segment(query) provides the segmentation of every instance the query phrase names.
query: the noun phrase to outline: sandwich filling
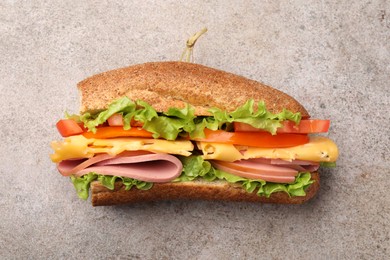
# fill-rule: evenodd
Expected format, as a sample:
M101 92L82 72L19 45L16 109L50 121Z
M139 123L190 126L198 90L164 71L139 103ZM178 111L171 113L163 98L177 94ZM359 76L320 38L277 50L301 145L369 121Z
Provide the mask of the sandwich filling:
M222 180L232 183L240 183L246 191L269 197L274 192L285 192L291 196L305 196L305 190L313 183L310 172L317 171L321 162L336 162L338 155L337 146L326 137L309 137L307 134L327 132L329 127L329 120L314 120L302 119L299 113L294 113L288 110L275 114L268 111L263 102L255 103L251 99L231 113L217 108L210 108L210 116L195 116L193 108L188 104L183 108L172 108L163 113L159 113L150 105L142 101L133 101L124 97L112 103L106 110L95 114L85 113L81 115L67 115L68 119L60 120L56 126L65 139L51 143L54 152L51 156L52 161L56 163L59 171L62 175L70 177L80 197L84 199L88 197L90 182L98 180L109 189L114 189L115 181L122 181L127 188L150 189L154 183L192 181L199 178L209 181Z

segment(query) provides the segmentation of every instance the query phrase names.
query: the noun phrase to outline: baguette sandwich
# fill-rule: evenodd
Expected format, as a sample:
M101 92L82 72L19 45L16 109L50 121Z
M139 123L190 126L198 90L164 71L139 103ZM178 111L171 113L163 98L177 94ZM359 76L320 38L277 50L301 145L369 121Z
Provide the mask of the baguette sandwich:
M320 181L318 171L319 165L332 166L338 158L338 150L335 142L316 133L327 133L330 121L311 119L304 107L289 95L255 81L236 75L200 65L186 62L152 62L105 72L86 79L78 84L81 100L80 115L68 115L57 123L58 130L65 139L51 143L54 153L50 156L61 174L71 179L80 198L86 199L91 196L92 205L97 206L161 200L190 199L240 201L300 204L314 197L318 190Z

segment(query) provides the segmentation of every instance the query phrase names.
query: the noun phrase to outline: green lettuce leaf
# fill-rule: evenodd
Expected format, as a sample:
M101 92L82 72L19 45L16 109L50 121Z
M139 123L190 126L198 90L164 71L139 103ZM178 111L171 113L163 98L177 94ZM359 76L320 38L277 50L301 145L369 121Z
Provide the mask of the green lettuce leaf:
M320 167L332 168L336 167L336 162L320 162Z
M93 115L89 113L85 113L80 116L80 121L82 121L87 129L95 133L97 126L102 124L107 121L107 119L116 113L121 113L122 115L127 114L132 115L136 114L137 110L137 104L128 98L124 97L115 101L109 105L108 109L104 110L97 114ZM126 123L125 127L129 127L131 118L126 118Z
M187 157L181 156L179 158L183 164L183 168L182 173L179 177L174 180L174 182L180 182L191 181L199 177L201 177L209 181L213 181L216 177L215 175L211 174L211 171L212 167L210 162L206 161L200 156L191 156Z
M90 183L94 180L98 178L98 176L97 175L93 173L89 173L80 177L76 177L72 176L70 177L73 184L79 197L80 198L85 200L88 198L89 194Z
M156 138L162 137L168 140L175 140L180 132L192 132L195 128L194 118L195 118L193 107L186 105L184 109L171 108L165 113L158 114L153 107L143 101L134 102L127 97L123 97L110 104L107 110L105 110L93 115L90 113L85 113L78 118L74 115L66 115L78 121L83 122L85 126L89 131L96 132L96 127L106 122L108 118L117 113L121 114L123 117L124 125L124 129L127 130L131 128L130 124L132 119L143 123L143 128L148 131L153 133L153 137Z
M294 121L297 125L301 119L301 113L294 113L290 111L285 109L281 112L277 114L273 114L266 109L265 103L261 101L257 103L257 108L255 105L253 100L248 100L245 104L239 107L234 111L230 113L217 108L213 108L209 110L212 114L215 120L219 127L223 125L235 122L239 122L248 124L256 128L262 129L276 135L277 128L282 126L281 122L287 120Z
M217 130L219 129L218 122L215 121L214 118L210 117L198 117L194 119L195 125L194 129L189 133L190 137L193 138L205 138L204 129L207 128L211 130Z
M230 113L217 108L211 108L209 111L213 116L199 117L195 116L193 107L188 104L182 109L175 108L171 108L166 112L158 114L152 106L143 101L138 101L134 102L127 97L123 97L115 101L109 105L108 109L101 111L97 114L85 113L79 116L75 115L65 115L79 122L83 122L86 128L95 133L96 127L106 122L109 117L117 113L123 115L124 121L124 129L131 129L130 123L132 119L143 123L143 128L148 131L153 133L154 138L163 138L169 140L174 140L180 135L189 133L192 138L200 138L204 137L204 129L207 128L213 130L223 129L228 131L232 129L232 122L238 122L246 123L254 127L268 131L275 135L277 128L282 126L281 122L285 120L290 120L298 124L301 118L300 113L292 113L291 111L285 110L277 114L273 114L266 109L264 102L258 102L256 106L253 100L249 100L234 111Z
M194 112L194 108L187 104L184 109L170 108L167 113L163 113L159 116L155 117L150 120L141 122L145 122L143 128L148 131L153 133L153 137L156 138L162 137L168 140L175 140L180 133L184 132L189 133L195 130L195 126L194 119L195 117Z
M113 190L115 186L115 182L120 179L125 186L125 190L130 190L134 185L138 189L142 190L146 190L150 189L153 185L153 183L146 182L125 177L114 176L104 175L98 174L94 172L91 172L87 174L80 177L71 176L71 180L75 188L79 198L86 200L88 199L89 195L90 183L96 179L101 182L102 185L111 190Z

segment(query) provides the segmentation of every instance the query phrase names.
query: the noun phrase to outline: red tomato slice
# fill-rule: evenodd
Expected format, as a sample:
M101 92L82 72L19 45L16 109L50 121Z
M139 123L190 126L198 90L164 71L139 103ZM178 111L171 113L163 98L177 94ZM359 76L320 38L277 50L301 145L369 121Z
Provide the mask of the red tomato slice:
M196 141L211 142L250 146L266 148L277 148L290 147L304 144L309 142L308 136L303 134L281 134L273 135L267 132L228 132L220 130L213 131L205 128L205 138L199 138L193 139Z
M63 137L67 137L80 134L84 132L77 122L71 119L60 119L56 124L56 126L59 132Z
M124 124L123 120L123 116L120 114L116 113L109 118L107 120L109 126L123 126ZM138 121L136 121L132 119L130 123L131 126L143 127L143 123Z
M330 124L330 120L305 119L307 120L301 120L299 125L297 125L291 121L286 121L282 122L283 126L277 129L277 133L295 133L300 134L319 133L323 133L328 132ZM265 130L255 128L248 124L242 123L234 122L234 127L235 131L240 132L261 132Z
M294 122L290 121L285 121L283 124L283 128L278 129L277 133L324 133L328 132L330 125L330 120L312 120L308 119L310 120L301 120L300 124L297 126Z
M145 130L141 128L133 127L132 128L128 130L124 130L123 127L119 126L109 126L107 127L98 127L96 133L89 132L85 132L84 131L83 136L87 138L91 138L102 139L120 137L139 137L152 138L152 133Z
M78 123L71 119L63 119L58 121L56 125L59 132L63 137L67 137L75 135L83 134L86 138L103 138L126 137L152 137L152 133L140 128L143 124L140 122L132 121L130 126L134 126L129 130L123 130L123 120L122 115L116 114L111 116L109 120L109 124L114 126L102 126L98 127L96 133L88 132L88 129L84 127L84 123Z
M123 126L123 116L120 114L115 114L113 115L107 119L107 121L110 127L111 126Z

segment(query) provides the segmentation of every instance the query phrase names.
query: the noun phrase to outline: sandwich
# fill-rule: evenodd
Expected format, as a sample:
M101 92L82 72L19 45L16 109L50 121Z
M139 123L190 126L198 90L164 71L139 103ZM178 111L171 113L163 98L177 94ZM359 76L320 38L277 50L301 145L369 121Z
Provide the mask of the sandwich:
M53 150L51 158L62 175L70 178L80 198L85 199L91 197L92 206L111 205L151 201L184 199L191 200L215 200L299 204L314 197L320 187L319 166L333 167L338 157L338 146L323 134L328 132L330 120L313 119L300 103L287 94L258 82L241 76L197 64L185 62L151 62L105 72L85 79L78 84L80 99L80 115L67 115L57 122L57 129L64 139L50 143Z

